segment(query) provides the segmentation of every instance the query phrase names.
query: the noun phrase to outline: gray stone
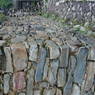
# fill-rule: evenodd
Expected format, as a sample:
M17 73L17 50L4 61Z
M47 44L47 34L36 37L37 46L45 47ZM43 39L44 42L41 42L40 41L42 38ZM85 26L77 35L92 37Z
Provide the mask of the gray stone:
M59 89L57 89L56 94L57 95L62 95L62 91Z
M14 73L13 72L12 59L11 56L11 51L10 47L4 47L4 50L6 58L6 72Z
M74 82L79 84L80 86L82 84L84 77L86 69L86 64L87 62L86 61L88 53L88 49L86 48L80 48L79 52L77 56L77 65L74 72Z
M73 73L69 72L68 77L68 79L65 86L63 90L64 94L65 95L70 95L72 91L73 83L73 79L72 74Z
M8 74L4 74L4 94L8 94L10 86L9 84L10 80L10 75Z
M44 43L46 43L46 47L50 48L49 49L50 59L55 59L59 57L60 55L59 47L52 41L48 40Z
M39 58L38 62L35 76L35 80L36 82L41 81L42 81L43 77L44 65L45 65L46 57L46 49L44 48L40 48L39 53Z
M56 84L57 78L57 72L59 64L59 61L57 60L52 60L54 61L50 62L50 66L48 74L48 82L51 84L49 85L53 85Z
M34 77L34 69L32 67L27 73L27 90L26 91L27 95L33 95L33 89Z
M48 80L48 76L49 66L49 60L50 59L46 58L46 62L44 67L43 80Z
M32 95L41 95L41 91L39 90L34 90L34 94Z
M17 95L24 95L26 94L22 92Z
M80 92L80 87L78 85L74 84L73 86L73 90L71 95L81 95Z
M69 47L65 45L61 48L60 63L59 67L67 67L69 62L68 58L69 60Z
M21 35L23 36L18 36L18 34L15 38L11 39L11 42L14 43L22 42L26 40L26 36Z
M4 45L6 41L4 40L0 40L0 46L3 46Z
M37 44L36 42L32 40L30 43L29 56L29 60L33 61L37 61L38 54L37 56L38 53L38 49Z
M40 82L39 85L40 88L45 88L49 87L49 83L47 82Z
M88 62L87 71L87 78L85 83L85 87L84 90L87 91L88 91L92 88L94 79L95 71L95 62ZM94 60L95 58L95 49L93 48L92 48L89 53L90 56L88 57L92 60Z
M60 69L58 70L57 79L57 86L60 87L64 87L66 80L66 70L64 69Z
M50 89L45 89L43 93L43 95L55 95L56 91L56 89L52 88Z

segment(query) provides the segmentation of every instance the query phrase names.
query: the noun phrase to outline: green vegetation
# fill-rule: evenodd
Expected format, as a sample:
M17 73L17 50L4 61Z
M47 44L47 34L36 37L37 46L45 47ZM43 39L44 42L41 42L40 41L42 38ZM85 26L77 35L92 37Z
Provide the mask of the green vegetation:
M12 4L12 0L0 0L0 8L9 8Z
M0 23L1 23L7 19L6 16L2 13L0 13Z

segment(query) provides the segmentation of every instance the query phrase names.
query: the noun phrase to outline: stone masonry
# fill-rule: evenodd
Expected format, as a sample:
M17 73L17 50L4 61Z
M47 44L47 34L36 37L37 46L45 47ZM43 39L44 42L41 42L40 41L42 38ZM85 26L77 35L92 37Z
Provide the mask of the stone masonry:
M26 15L24 16L20 15L19 17L11 17L10 21L9 22L5 22L4 25L0 26L0 36L1 34L0 41L0 95L95 95L95 48L94 46L90 46L84 41L80 40L76 37L68 34L68 35L60 29L57 23L50 20L45 19L38 16L30 16L30 17Z
M95 1L80 1L82 0L78 1L71 1L73 0L69 1L66 1L62 0L64 1L60 0L59 1L57 0L53 3L55 4L49 4L48 7L48 11L51 12L58 14L60 16L65 19L71 20L84 21L91 21L89 22L94 21L95 21Z

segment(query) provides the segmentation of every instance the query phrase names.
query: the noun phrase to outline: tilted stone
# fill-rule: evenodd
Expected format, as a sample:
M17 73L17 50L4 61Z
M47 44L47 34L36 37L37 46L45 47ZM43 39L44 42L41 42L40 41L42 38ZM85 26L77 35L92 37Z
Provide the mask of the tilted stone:
M32 95L41 95L41 90L34 90L34 94Z
M10 47L4 47L4 51L6 58L6 72L9 72L13 73L13 65L12 67L13 63L12 62L11 51Z
M0 46L2 46L7 42L5 40L0 40Z
M57 95L62 95L62 91L59 89L57 89L56 94Z
M48 81L50 84L51 85L52 85L56 84L57 76L57 72L59 64L59 61L57 60L52 60L54 61L50 62L50 66L48 74Z
M55 59L59 57L60 55L59 47L52 41L48 40L44 43L46 43L46 47L50 48L49 49L50 59Z
M49 59L47 57L46 62L44 67L43 80L48 80L48 76L49 66Z
M33 95L33 89L34 77L34 69L32 67L27 73L27 90L26 91L27 95Z
M70 95L72 91L73 83L73 79L72 74L73 73L69 72L68 77L68 79L66 83L64 89L63 87L63 91L64 95Z
M32 40L30 43L29 56L29 60L33 61L37 61L37 60L38 54L37 56L38 52L38 47L36 42Z
M57 79L57 86L60 87L64 87L66 80L66 70L64 69L60 69L58 70Z
M22 93L22 92L17 95L25 95L25 93Z
M94 84L93 85L94 80L95 70L95 62L88 62L87 70L86 74L87 72L87 77L84 90L87 91L88 91L92 88ZM92 61L93 60L95 59L95 49L93 47L90 51L89 57Z
M60 63L59 67L67 67L69 62L69 47L65 45L61 47L61 52L60 59Z
M38 82L38 81L42 81L43 77L44 65L45 65L46 57L46 49L44 48L40 48L39 53L39 60L37 66L35 77L35 81Z
M13 74L13 90L18 92L24 89L26 86L25 76L25 72L17 72Z
M8 74L4 74L4 94L8 94L10 87L10 83L9 85L10 79L10 75Z
M86 69L86 64L87 62L86 61L88 53L88 49L86 48L80 48L79 52L77 56L77 65L74 72L74 82L79 84L80 86L82 84L84 77Z
M73 86L73 90L71 95L81 95L80 92L80 87L78 85L74 84Z
M56 89L54 88L50 88L52 89L46 89L43 91L43 95L55 95L56 91Z
M28 58L27 57L27 53L26 49L24 45L20 43L16 43L18 44L12 44L11 47L13 59L13 64L15 68L16 71L24 70L27 66L27 62Z

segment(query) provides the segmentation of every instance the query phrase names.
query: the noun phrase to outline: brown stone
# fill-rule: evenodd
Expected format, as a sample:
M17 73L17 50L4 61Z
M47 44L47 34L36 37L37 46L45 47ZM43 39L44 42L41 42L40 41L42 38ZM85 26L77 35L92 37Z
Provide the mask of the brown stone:
M27 59L28 61L26 49L24 45L20 43L17 44L12 44L11 46L13 58L13 64L15 68L16 71L24 70L27 66Z
M13 90L18 92L22 90L26 87L25 77L25 73L23 72L16 72L18 73L14 73L13 78Z

